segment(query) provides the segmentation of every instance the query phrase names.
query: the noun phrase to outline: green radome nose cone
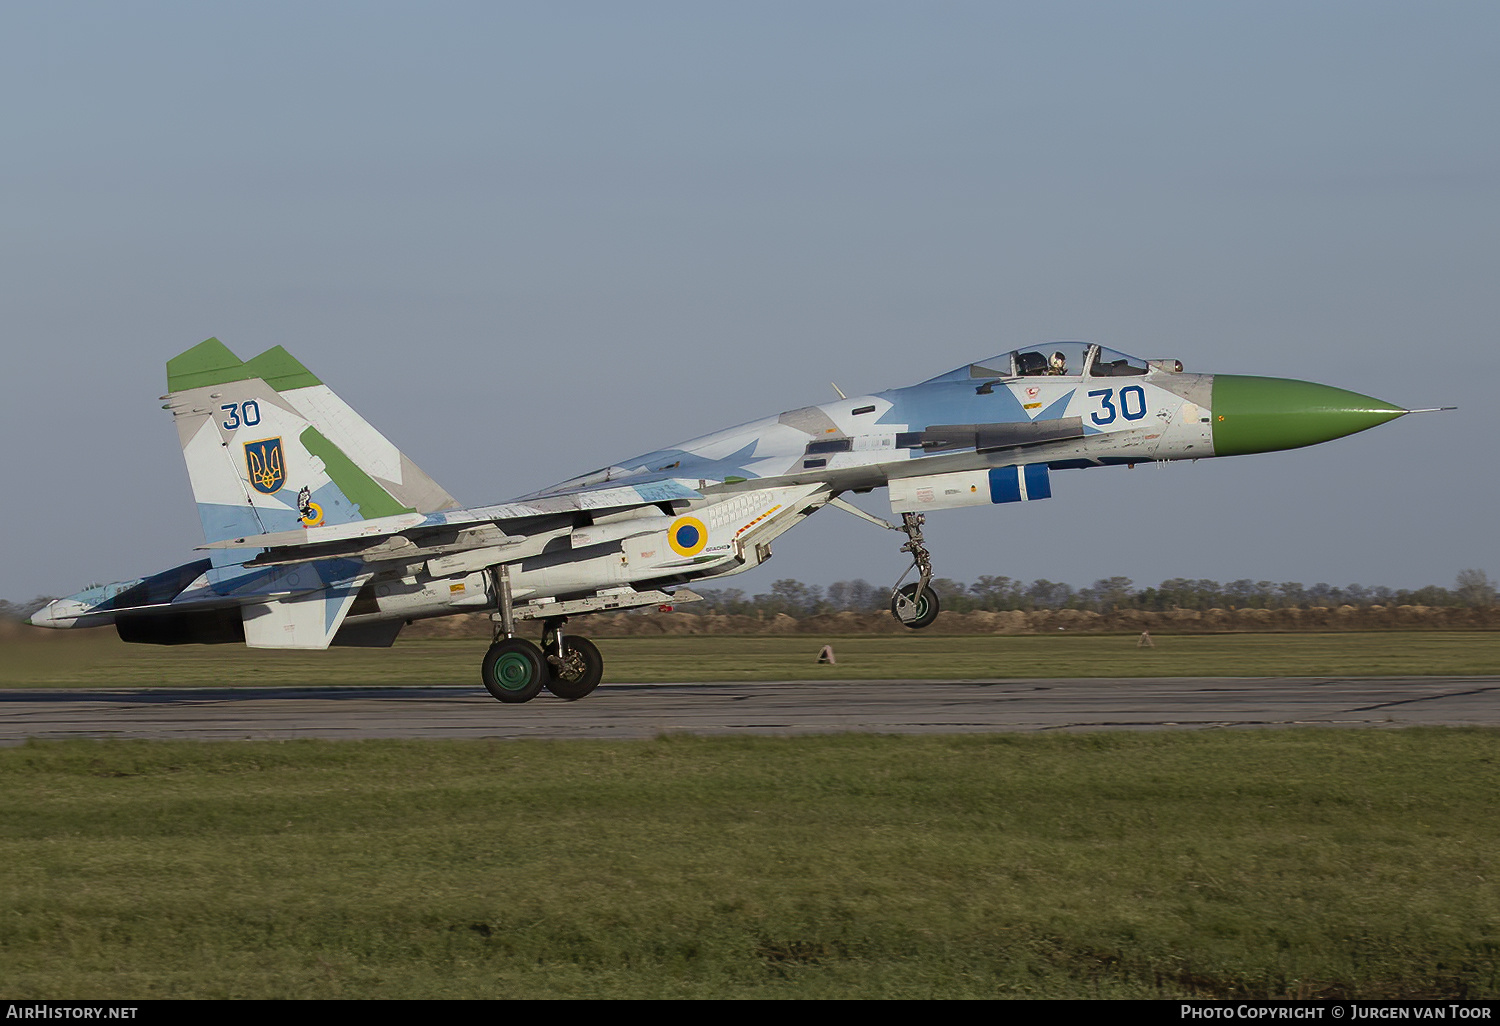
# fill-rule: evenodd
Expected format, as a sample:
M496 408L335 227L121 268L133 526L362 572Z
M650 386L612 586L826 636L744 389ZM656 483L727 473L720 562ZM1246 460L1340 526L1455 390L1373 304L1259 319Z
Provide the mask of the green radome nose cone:
M1405 409L1355 392L1300 380L1234 375L1214 375L1212 396L1214 455L1222 456L1266 452L1308 446L1364 430L1406 414Z

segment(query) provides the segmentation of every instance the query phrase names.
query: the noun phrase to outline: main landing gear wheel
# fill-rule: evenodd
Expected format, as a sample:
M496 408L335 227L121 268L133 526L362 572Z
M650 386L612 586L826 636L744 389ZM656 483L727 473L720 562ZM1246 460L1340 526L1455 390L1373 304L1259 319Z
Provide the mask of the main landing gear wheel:
M531 642L516 637L493 644L487 652L482 665L482 679L485 687L492 696L503 703L512 704L524 703L537 696L547 682L549 675L540 650Z
M549 652L548 659L550 675L545 687L556 697L569 701L581 699L591 693L601 681L604 667L602 656L596 646L585 637L564 635L564 652L559 656Z
M940 614L940 602L937 594L930 585L922 589L921 599L915 599L920 585L914 582L901 587L893 597L890 605L892 616L909 629L921 629L931 625Z

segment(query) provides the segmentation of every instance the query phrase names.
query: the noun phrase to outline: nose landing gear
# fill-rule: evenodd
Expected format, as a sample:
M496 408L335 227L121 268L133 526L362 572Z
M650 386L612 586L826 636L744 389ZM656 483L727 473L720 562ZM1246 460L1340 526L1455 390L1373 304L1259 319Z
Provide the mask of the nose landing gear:
M940 613L940 602L937 594L930 584L933 574L930 553L925 545L921 528L925 520L924 514L907 512L902 514L902 525L899 529L906 533L909 539L901 551L911 553L914 565L904 573L893 589L890 607L894 619L911 629L921 629L931 625ZM918 573L917 581L903 586L902 583L914 568Z
M936 619L940 611L939 596L930 584L933 574L930 553L925 545L921 528L925 521L925 514L906 512L902 514L902 523L899 527L864 511L842 499L834 496L829 504L889 530L902 531L909 539L900 551L911 553L913 564L893 586L890 607L893 617L901 624L911 629L921 629L931 625ZM915 582L902 585L913 569L919 576Z

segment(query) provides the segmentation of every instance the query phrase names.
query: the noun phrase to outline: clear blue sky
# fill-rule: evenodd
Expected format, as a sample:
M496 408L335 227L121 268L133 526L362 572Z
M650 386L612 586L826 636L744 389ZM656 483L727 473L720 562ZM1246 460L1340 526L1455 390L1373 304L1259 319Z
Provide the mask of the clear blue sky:
M158 408L167 358L213 334L245 357L283 343L465 503L495 501L716 428L832 397L831 379L851 394L914 382L975 359L1051 338L1097 340L1142 357L1179 357L1190 370L1305 377L1410 406L1460 405L1308 450L1169 467L1063 473L1049 502L933 515L929 524L938 574L1070 581L1124 574L1142 585L1178 576L1421 586L1475 566L1499 577L1494 395L1500 385L1500 7L1492 3L860 3L8 3L0 11L0 329L4 340L2 597L19 600L151 572L190 558L201 537L170 417ZM829 509L777 543L774 561L733 583L757 592L777 578L891 580L903 569L896 538Z

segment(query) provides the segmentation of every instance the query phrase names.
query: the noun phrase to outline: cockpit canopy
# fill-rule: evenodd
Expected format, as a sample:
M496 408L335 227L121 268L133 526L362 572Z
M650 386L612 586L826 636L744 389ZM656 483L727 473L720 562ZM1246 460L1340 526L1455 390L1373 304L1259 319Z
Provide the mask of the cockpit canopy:
M1144 375L1150 369L1145 361L1097 345L1080 342L1056 342L1018 350L976 363L941 376L945 379L961 378L994 380L1004 378L1056 376L1069 377L1110 377Z

